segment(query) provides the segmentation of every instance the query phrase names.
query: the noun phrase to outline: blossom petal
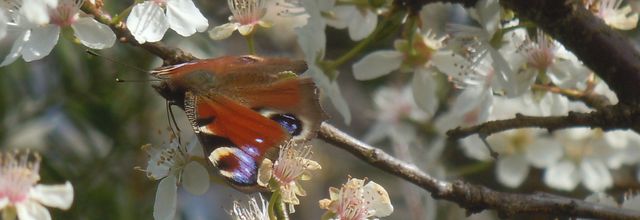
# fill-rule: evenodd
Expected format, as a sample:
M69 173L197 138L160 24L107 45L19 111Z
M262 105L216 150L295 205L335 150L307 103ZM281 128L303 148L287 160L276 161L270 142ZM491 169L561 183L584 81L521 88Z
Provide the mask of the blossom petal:
M480 137L476 134L466 137L461 140L462 144L459 146L462 148L464 155L470 158L471 158L482 161L487 161L491 160L490 153Z
M545 170L544 179L545 184L553 188L563 190L569 191L574 189L577 185L579 183L579 179L575 165L571 162L567 161L562 161L558 163L551 166Z
M563 153L563 146L559 143L553 139L549 139L538 137L531 145L526 147L526 159L534 166L538 168L544 168L550 166L556 162L562 157Z
M139 43L154 42L161 40L169 27L167 19L161 7L156 4L152 1L147 1L135 5L127 19L126 24L131 33Z
M498 28L500 16L500 6L497 0L481 0L476 3L474 10L475 13L472 13L473 16L487 32L491 35L495 33Z
M29 194L35 200L46 206L52 207L59 208L64 210L69 209L73 201L74 196L74 192L73 187L69 181L64 184L56 185L36 185Z
M377 51L369 54L357 62L353 65L353 69L354 77L358 80L369 80L377 78L390 73L390 72L399 68L403 61L403 54L397 51L393 50L384 50L382 51Z
M73 24L71 26L74 31L75 36L79 39L82 44L90 48L95 49L103 49L107 48L112 47L116 40L116 36L110 28L106 25L96 21L92 18L86 17L82 17Z
M238 31L241 35L246 36L252 33L254 29L255 25L253 24L250 24L246 25L241 25L238 27Z
M18 217L18 219L23 220L51 220L51 216L49 212L45 207L34 201L28 200L25 201L20 203L15 204Z
M49 54L52 50L56 44L58 40L60 31L60 27L53 25L46 25L36 28L32 29L31 34L25 44L22 53L23 59L28 62L41 59Z
M31 33L30 29L25 31L19 34L18 37L12 46L11 50L0 64L0 67L8 65L16 61L21 55L27 40L28 40Z
M603 162L592 159L587 158L582 161L580 165L580 173L582 178L582 182L589 190L599 192L597 191L602 191L609 187L613 185L613 180L611 175L605 164Z
M192 0L167 0L167 17L169 26L179 34L183 36L188 36L193 35L196 31L201 32L205 31L208 27L208 21L199 10L195 5Z
M356 10L352 18L349 22L349 28L348 32L352 40L357 41L364 39L368 36L374 31L377 24L378 18L376 14L370 10Z
M215 27L208 32L210 38L214 40L220 40L225 39L232 35L233 31L237 30L239 25L238 23L225 23L227 24L220 25Z
M352 5L341 5L334 7L331 11L333 16L327 16L325 19L328 25L337 29L343 29L348 27L349 21L353 19L352 18L353 14L356 13L357 9Z
M209 175L206 169L200 164L198 162L192 161L185 166L183 170L182 179L182 185L185 189L187 191L192 194L197 195L201 195L205 193L209 188L210 183L209 179Z
M417 105L423 110L429 114L429 116L433 116L438 108L439 102L436 92L437 92L436 83L433 78L433 73L432 69L418 68L415 73L412 81L412 85L413 97Z
M389 216L394 210L387 192L383 187L376 183L371 181L365 185L363 189L363 193L364 199L370 210L374 210L374 216L378 217L382 217Z
M170 175L160 181L157 189L155 201L154 206L154 210L153 215L155 220L173 220L176 211L177 199L177 181L176 176Z
M50 3L56 3L48 5L41 1L35 0L29 0L27 1L21 1L22 5L20 8L20 12L29 22L40 25L41 24L47 24L50 20L48 8L49 6L54 7L57 5L57 1L50 1Z
M267 186L272 177L273 169L273 163L270 159L266 158L264 158L259 168L257 181L258 185L265 187Z
M345 124L349 124L351 120L351 115L349 107L346 101L342 95L337 81L332 81L324 74L320 68L314 65L309 68L312 77L316 83L321 89L329 98L331 102L338 112L340 113L344 120Z
M505 157L498 160L496 169L497 177L500 182L505 185L512 188L518 187L524 181L527 176L529 172L529 168L524 155L520 154L516 154L512 155L509 155Z
M4 9L0 9L0 39L4 38L6 34L7 26L7 17L5 15Z
M10 204L10 202L8 198L9 197L3 197L1 198L0 199L0 210L4 210L5 207Z

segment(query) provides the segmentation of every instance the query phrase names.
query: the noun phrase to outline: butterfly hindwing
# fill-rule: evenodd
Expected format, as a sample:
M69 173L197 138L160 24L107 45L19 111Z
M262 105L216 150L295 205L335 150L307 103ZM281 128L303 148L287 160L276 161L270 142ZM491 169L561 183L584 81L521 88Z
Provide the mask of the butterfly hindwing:
M185 102L185 111L194 126L194 130L201 135L214 135L228 139L235 146L204 146L206 152L211 152L209 157L220 170L222 175L229 178L237 184L246 185L254 184L257 173L257 165L270 150L284 142L288 135L283 127L278 123L263 116L257 112L223 96L210 96L206 97L196 96L187 91ZM193 108L193 112L186 110Z

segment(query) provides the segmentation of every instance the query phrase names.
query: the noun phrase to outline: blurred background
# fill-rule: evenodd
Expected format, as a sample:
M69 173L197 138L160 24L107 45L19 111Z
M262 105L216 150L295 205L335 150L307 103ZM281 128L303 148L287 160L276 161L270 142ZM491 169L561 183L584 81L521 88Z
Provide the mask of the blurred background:
M116 83L116 77L128 80L150 79L148 75L85 53L85 47L75 42L71 31L66 29L53 52L42 60L26 63L21 60L0 69L0 145L4 151L11 149L32 149L42 154L41 177L43 184L58 184L68 180L73 184L75 192L74 204L70 210L50 209L54 219L151 219L157 182L147 178L144 172L133 168L147 166L147 155L140 147L145 144L159 145L169 140L167 114L164 100L151 87L152 82L138 82ZM454 204L447 202L435 202L424 190L372 167L342 150L316 139L313 158L323 166L322 170L313 173L313 180L302 183L308 194L296 209L293 219L317 219L325 212L318 207L318 200L328 197L328 187L338 187L346 181L348 176L372 180L387 188L396 211L386 219L460 219L466 214ZM506 188L496 182L493 163L470 160L462 154L460 148L437 137L431 128L418 129L417 140L402 147L394 146L385 137L374 144L382 149L414 164L435 176L447 180L462 179L498 190L525 192L543 191L583 198L590 193L582 188L569 193L554 190L541 183L542 171L534 169L523 185L515 189ZM331 117L328 122L340 128L355 137L362 138L376 122L377 114L372 94L382 85L404 84L410 75L396 74L365 82L354 80L349 64L345 66L338 79L344 95L349 103L353 117L351 124L347 126L330 104L324 103L325 109ZM179 189L178 219L230 219L227 213L234 200L246 200L248 196L229 187L214 178L212 186L205 195L195 196ZM180 48L200 58L244 54L248 52L245 40L236 33L230 38L222 41L211 41L205 32L184 39L170 30L163 40L167 45ZM260 29L255 38L258 55L303 58L292 28L278 28ZM140 48L118 43L112 48L98 52L103 55L143 69L151 69L161 66L161 60ZM224 0L195 1L208 20L210 28L225 23L230 13ZM327 57L335 58L354 45L346 31L327 27ZM131 1L106 1L105 11L118 12L130 6ZM184 135L189 136L191 132L183 112L175 107L174 111ZM640 189L635 180L617 182L627 184L618 186L610 192L621 194L617 189ZM10 37L0 41L0 56L4 57L13 41ZM390 47L393 37L373 44L370 51ZM620 177L633 177L634 167L622 167ZM491 212L472 216L479 219L494 219ZM451 19L457 19L455 9L446 15ZM212 167L211 174L216 175Z

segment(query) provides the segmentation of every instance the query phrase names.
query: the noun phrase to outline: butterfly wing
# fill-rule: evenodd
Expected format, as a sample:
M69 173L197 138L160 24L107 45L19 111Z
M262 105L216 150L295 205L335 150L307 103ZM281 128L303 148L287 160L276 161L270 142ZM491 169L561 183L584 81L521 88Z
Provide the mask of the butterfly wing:
M275 121L271 120L248 108L226 97L217 95L208 97L196 96L187 91L185 102L185 111L188 117L194 124L194 130L202 135L213 135L229 139L236 146L217 146L212 152L209 157L213 163L221 170L221 174L237 184L242 185L251 185L255 184L259 161L263 159L265 154L276 146L280 145L288 136L284 129Z
M286 77L266 85L250 86L246 86L242 89L236 91L235 94L249 106L252 108L261 110L265 116L277 121L290 132L289 133L293 138L307 140L314 137L325 117L318 99L318 91L311 78L303 77Z

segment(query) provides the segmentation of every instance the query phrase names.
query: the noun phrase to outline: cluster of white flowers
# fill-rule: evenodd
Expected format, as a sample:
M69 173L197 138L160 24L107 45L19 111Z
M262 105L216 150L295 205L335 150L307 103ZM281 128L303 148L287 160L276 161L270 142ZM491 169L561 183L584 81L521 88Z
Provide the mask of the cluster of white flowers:
M570 111L591 111L579 102L569 101L565 96L544 88L553 87L559 90L586 91L607 96L614 105L618 100L604 83L590 79L592 73L577 57L541 30L529 33L517 19L506 17L497 0L480 0L475 7L467 9L466 13L477 25L448 23L442 32L435 20L444 11L453 11L455 6L448 4L427 4L420 13L421 22L412 36L404 36L394 42L395 50L381 50L372 52L362 58L353 65L353 73L356 80L371 80L396 72L413 74L407 86L383 86L374 96L374 102L377 107L377 121L364 140L373 143L387 137L395 144L406 144L416 141L416 126L409 122L425 123L431 121L440 135L457 126L469 126L492 120L513 118L518 113L535 116L565 115ZM496 175L499 182L509 187L518 187L524 182L533 166L544 171L543 183L558 190L574 190L580 183L590 191L602 191L613 186L612 171L624 165L633 165L640 162L640 136L632 131L613 131L607 132L597 129L576 128L557 131L551 134L545 130L532 128L512 130L492 135L485 142L500 155L495 163ZM321 6L315 1L302 1L308 12L313 11L320 12L310 17L308 25L302 28L300 43L315 74L319 77L327 77L322 66L312 66L323 59L325 39L323 35L325 24L330 25L340 18L344 9L329 4ZM639 16L620 1L588 1L586 6L612 27L626 30L635 28ZM484 142L478 135L461 140L463 150L468 157L486 161L492 160ZM438 94L445 80L454 84L454 98L443 100ZM356 14L367 17L369 11L363 8ZM358 40L353 34L365 32L361 30L350 31L351 39ZM308 45L322 43L312 49L305 49ZM343 23L334 27L348 27ZM362 21L359 28L366 28ZM337 101L342 97L330 97Z
M111 47L115 43L116 36L108 26L97 21L79 10L84 2L83 0L9 0L0 2L0 36L8 35L15 39L11 50L0 64L0 66L5 66L12 63L21 57L28 62L41 59L49 54L57 43L62 28L69 27L73 29L75 37L84 45L93 49L103 49Z

